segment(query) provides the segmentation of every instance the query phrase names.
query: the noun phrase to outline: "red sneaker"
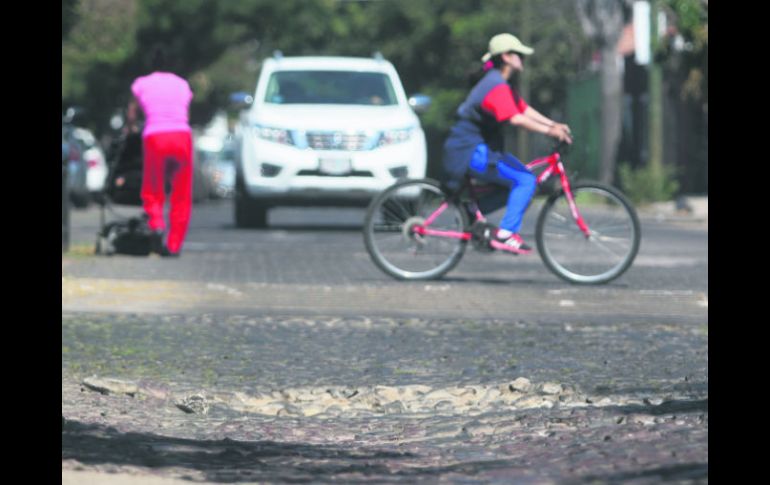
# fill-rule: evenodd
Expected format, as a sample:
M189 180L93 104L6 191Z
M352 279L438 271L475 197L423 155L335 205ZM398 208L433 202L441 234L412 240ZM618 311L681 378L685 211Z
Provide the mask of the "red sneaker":
M496 236L490 243L491 246L496 249L510 252L516 254L528 254L532 252L532 248L525 243L519 234L514 234L504 240Z

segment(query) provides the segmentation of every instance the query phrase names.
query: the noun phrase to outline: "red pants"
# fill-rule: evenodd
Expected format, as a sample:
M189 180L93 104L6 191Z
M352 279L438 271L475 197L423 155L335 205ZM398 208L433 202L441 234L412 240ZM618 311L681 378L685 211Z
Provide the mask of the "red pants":
M149 217L149 227L154 230L164 230L166 226L164 219L165 189L167 179L171 182L169 228L166 243L168 250L173 253L177 253L181 250L189 224L192 202L192 138L189 132L152 133L143 139L144 153L143 176L141 195L144 209Z

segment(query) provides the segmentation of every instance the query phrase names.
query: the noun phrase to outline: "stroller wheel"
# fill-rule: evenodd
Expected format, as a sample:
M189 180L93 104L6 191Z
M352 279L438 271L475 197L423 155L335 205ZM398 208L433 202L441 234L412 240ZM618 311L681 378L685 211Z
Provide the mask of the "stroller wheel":
M114 254L114 248L109 243L106 238L101 235L97 237L95 248L95 254L100 255L105 255L110 256Z

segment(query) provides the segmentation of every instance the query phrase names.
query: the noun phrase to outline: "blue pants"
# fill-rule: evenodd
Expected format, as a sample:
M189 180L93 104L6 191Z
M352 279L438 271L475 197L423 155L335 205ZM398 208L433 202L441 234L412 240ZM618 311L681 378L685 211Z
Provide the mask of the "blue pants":
M499 227L517 234L520 230L523 216L536 189L536 177L520 161L510 154L503 154L495 164L490 163L483 172L478 170L482 166L471 164L470 174L476 179L510 188L509 191L502 190L493 192L479 199L479 207L483 214L490 213L507 204L507 208ZM496 154L492 152L488 155L493 158Z

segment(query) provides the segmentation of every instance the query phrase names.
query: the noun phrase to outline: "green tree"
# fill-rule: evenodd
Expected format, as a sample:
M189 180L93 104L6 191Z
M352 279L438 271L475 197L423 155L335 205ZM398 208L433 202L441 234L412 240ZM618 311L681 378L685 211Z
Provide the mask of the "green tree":
M676 80L675 85L682 99L699 103L704 111L707 111L708 101L708 4L707 0L666 0L665 5L672 18L672 26L665 42L661 47L661 55L665 62L665 68L668 75Z
M687 138L680 136L677 141L686 144L687 148L679 151L679 169L678 174L681 187L685 192L702 191L708 187L708 0L664 0L663 5L670 17L668 34L661 48L662 68L670 90L670 97L679 108L679 114L687 124L686 132Z
M95 129L105 125L111 111L115 105L115 96L122 87L119 73L120 65L133 54L137 0L81 0L77 2L69 2L72 8L71 15L74 22L67 37L62 43L62 108L72 105L85 107L88 124Z
M68 36L72 28L75 24L77 20L77 6L78 0L62 0L62 41L64 41Z
M452 122L453 113L467 92L469 73L480 68L480 59L491 36L501 32L519 33L523 28L521 12L526 3L531 7L531 42L537 53L526 66L533 93L528 101L546 113L562 108L567 81L579 69L575 49L582 40L578 26L570 12L572 0L449 0L438 2L403 0L368 2L333 0L243 0L228 2L209 0L82 0L77 8L78 20L71 37L63 41L62 102L88 104L95 123L103 127L113 111L126 105L131 80L148 69L144 54L156 44L163 44L179 62L179 72L190 80L195 96L191 114L192 123L205 123L215 110L226 105L229 92L253 89L262 60L278 48L287 55L337 55L368 56L378 50L398 68L408 93L423 92L434 97L434 108L423 118L426 127L439 141Z

